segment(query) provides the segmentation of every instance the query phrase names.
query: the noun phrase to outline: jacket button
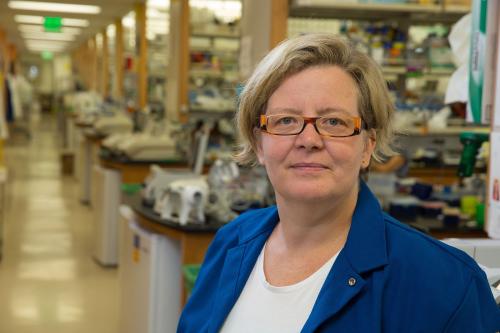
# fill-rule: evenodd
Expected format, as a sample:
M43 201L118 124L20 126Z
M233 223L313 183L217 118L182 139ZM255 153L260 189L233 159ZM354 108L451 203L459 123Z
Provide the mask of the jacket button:
M349 286L354 286L356 283L356 279L352 277L350 278L349 278L348 282Z

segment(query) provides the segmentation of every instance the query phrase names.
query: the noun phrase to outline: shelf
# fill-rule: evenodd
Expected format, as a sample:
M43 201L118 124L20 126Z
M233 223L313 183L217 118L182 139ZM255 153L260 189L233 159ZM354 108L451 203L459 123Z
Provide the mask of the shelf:
M192 37L203 38L221 38L234 39L238 39L240 38L240 34L232 33L211 33L199 31L195 32L193 31L190 36Z
M189 107L189 111L190 117L194 117L196 119L215 119L230 118L234 117L235 111L236 108L223 110L208 109L204 106L194 105L191 104Z
M446 13L459 14L464 15L470 12L471 10L470 6L460 5L447 5L445 4L444 10Z
M381 68L384 75L396 75L405 74L407 73L407 69L405 67L401 66L382 66Z
M222 71L218 70L212 70L208 69L206 70L194 69L190 69L189 74L191 77L214 78L223 78L224 74Z
M211 47L191 46L190 49L191 53L192 51L199 52L204 52L216 55L225 55L223 56L231 55L233 59L237 59L238 55L238 51L230 49L215 48Z
M330 0L294 0L290 6L290 17L319 18L330 18L360 20L377 21L390 19L400 21L416 23L438 22L445 23L454 23L471 10L464 6L453 6L413 4L357 3L334 3Z
M325 7L340 10L355 10L374 11L397 12L432 12L430 13L440 12L442 8L440 5L430 4L420 4L398 3L391 4L387 3L365 3L347 2L343 3L341 2L334 2L330 0L295 0L293 5L299 7Z
M443 77L448 77L452 75L455 69L451 68L434 68L428 69L428 68L421 72L415 72L416 74L414 77L418 78L421 77L428 79L435 79L437 80ZM408 71L405 66L382 66L381 68L385 78L396 78L400 75L406 75L412 77Z
M416 127L410 128L404 131L402 135L416 136L420 136L437 135L435 136L443 135L447 136L454 135L458 135L464 132L483 133L487 133L491 132L489 127L470 126L470 127L466 126L460 127L462 126L453 126L440 129L436 129L430 128L426 129L422 127Z
M189 76L195 78L199 77L204 78L215 78L213 79L219 78L224 79L227 81L233 81L238 79L239 73L240 72L234 71L214 70L206 69L208 70L192 69L194 68L190 69Z

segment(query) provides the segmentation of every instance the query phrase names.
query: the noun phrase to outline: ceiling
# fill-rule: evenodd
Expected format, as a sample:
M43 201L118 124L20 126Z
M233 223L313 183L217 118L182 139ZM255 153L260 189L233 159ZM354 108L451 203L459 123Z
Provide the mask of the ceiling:
M28 52L24 41L18 29L18 23L14 21L14 15L58 16L68 18L76 18L89 20L90 23L88 27L82 29L80 34L76 37L75 41L71 42L69 49L75 48L97 33L102 31L105 27L114 22L116 19L124 16L133 9L135 3L144 2L144 0L36 0L46 2L91 5L101 6L101 12L98 14L75 14L43 11L21 10L15 10L8 7L9 0L0 0L0 26L6 30L9 41L15 44L20 51L24 53Z

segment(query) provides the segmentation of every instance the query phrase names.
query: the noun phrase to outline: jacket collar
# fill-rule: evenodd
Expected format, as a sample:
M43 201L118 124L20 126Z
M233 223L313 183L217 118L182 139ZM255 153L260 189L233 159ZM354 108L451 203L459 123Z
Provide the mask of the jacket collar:
M386 234L384 216L378 201L363 180L360 180L360 189L356 206L347 240L343 250L353 269L359 273L363 273L387 264Z
M387 264L387 259L384 218L379 203L365 183L361 180L357 203L346 243L339 255L322 288L309 318L304 327L303 332L312 332L325 320L334 315L360 291L365 283L362 274ZM242 223L239 228L239 244L228 251L222 268L220 281L217 288L211 322L209 326L209 332L217 332L234 305L241 292L266 241L279 220L278 213L276 207L270 207L255 212L247 223ZM354 285L348 284L352 277L357 281Z
M301 332L313 332L326 320L334 316L356 296L363 288L369 271L385 266L388 262L387 258L384 216L377 200L364 182L360 180L360 189L356 206L346 243L337 258L325 281L310 315Z
M360 180L360 188L351 226L346 243L343 250L352 266L357 272L362 273L378 267L385 264L387 260L384 217L378 201L372 193L364 181ZM262 234L270 234L278 222L279 218L277 208L274 206L259 211L254 217L253 223L243 223L239 229L239 243L240 245L252 240Z

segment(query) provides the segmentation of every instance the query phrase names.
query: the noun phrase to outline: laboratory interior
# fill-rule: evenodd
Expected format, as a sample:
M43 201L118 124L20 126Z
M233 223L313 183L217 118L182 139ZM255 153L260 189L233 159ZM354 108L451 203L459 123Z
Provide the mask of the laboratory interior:
M396 110L394 118L397 154L380 163L372 162L368 172L361 175L388 214L425 234L465 251L485 270L496 303L500 303L500 2L479 0L4 0L0 0L0 332L5 333L161 333L175 332L181 311L191 292L208 247L217 230L247 210L275 205L275 196L264 167L238 165L233 158L238 135L234 120L240 90L260 59L284 39L320 31L345 36L380 66Z

